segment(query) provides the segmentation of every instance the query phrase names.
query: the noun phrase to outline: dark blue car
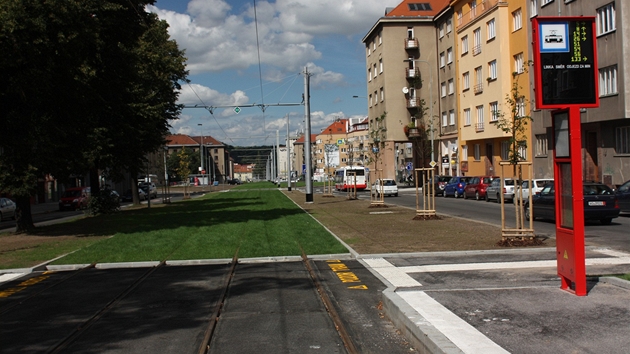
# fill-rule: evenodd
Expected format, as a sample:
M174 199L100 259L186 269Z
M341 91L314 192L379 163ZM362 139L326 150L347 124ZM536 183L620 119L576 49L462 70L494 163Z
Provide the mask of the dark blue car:
M616 195L618 199L621 212L629 212L630 214L630 180L628 181L627 181L616 190Z
M465 187L470 181L473 177L460 176L456 176L451 178L444 188L443 196L445 197L452 196L456 198L463 196Z

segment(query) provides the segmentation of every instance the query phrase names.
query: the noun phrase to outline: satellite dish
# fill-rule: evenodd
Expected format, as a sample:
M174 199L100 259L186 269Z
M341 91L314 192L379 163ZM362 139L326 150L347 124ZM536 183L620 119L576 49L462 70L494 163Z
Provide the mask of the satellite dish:
M406 94L410 91L409 90L407 87L403 87L402 90L403 93Z

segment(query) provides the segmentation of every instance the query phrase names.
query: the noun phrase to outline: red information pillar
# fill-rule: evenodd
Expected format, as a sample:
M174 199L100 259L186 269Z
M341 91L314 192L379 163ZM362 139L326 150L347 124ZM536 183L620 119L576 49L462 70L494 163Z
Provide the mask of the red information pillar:
M580 109L575 105L566 110L552 112L553 119L554 137L554 165L556 200L556 236L557 272L561 279L561 289L573 292L579 296L587 296L585 257L584 207L582 167Z
M587 295L586 280L584 226L584 206L582 168L581 109L599 107L595 17L536 17L531 20L534 46L534 60L536 109L556 109L552 113L555 187L557 267L562 289L573 292L579 296Z

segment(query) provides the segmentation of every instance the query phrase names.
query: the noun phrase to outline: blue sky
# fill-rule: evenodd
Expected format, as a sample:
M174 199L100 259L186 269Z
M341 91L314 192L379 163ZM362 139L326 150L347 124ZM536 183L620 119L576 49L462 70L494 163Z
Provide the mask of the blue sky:
M303 69L306 65L311 73L311 121L312 133L318 133L336 119L367 115L365 53L361 39L385 12L386 7L395 7L401 0L278 0L274 1L218 0L158 0L149 9L168 22L170 35L186 53L190 84L184 84L180 96L180 104L192 105L226 106L256 104L301 103L304 87ZM304 129L304 106L285 107L269 106L264 112L258 107L244 107L238 115L230 108L210 111L200 108L185 108L179 119L171 122L172 132L193 135L210 135L226 144L242 146L275 144L277 129L282 144L286 135L286 116L289 115L291 134Z

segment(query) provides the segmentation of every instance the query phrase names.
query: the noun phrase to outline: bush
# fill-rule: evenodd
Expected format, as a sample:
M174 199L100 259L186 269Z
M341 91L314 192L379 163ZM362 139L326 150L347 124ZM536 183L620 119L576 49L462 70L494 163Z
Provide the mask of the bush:
M120 210L120 202L118 194L114 193L111 189L105 188L101 189L99 194L91 197L88 202L88 212L90 215L109 214L114 213Z

